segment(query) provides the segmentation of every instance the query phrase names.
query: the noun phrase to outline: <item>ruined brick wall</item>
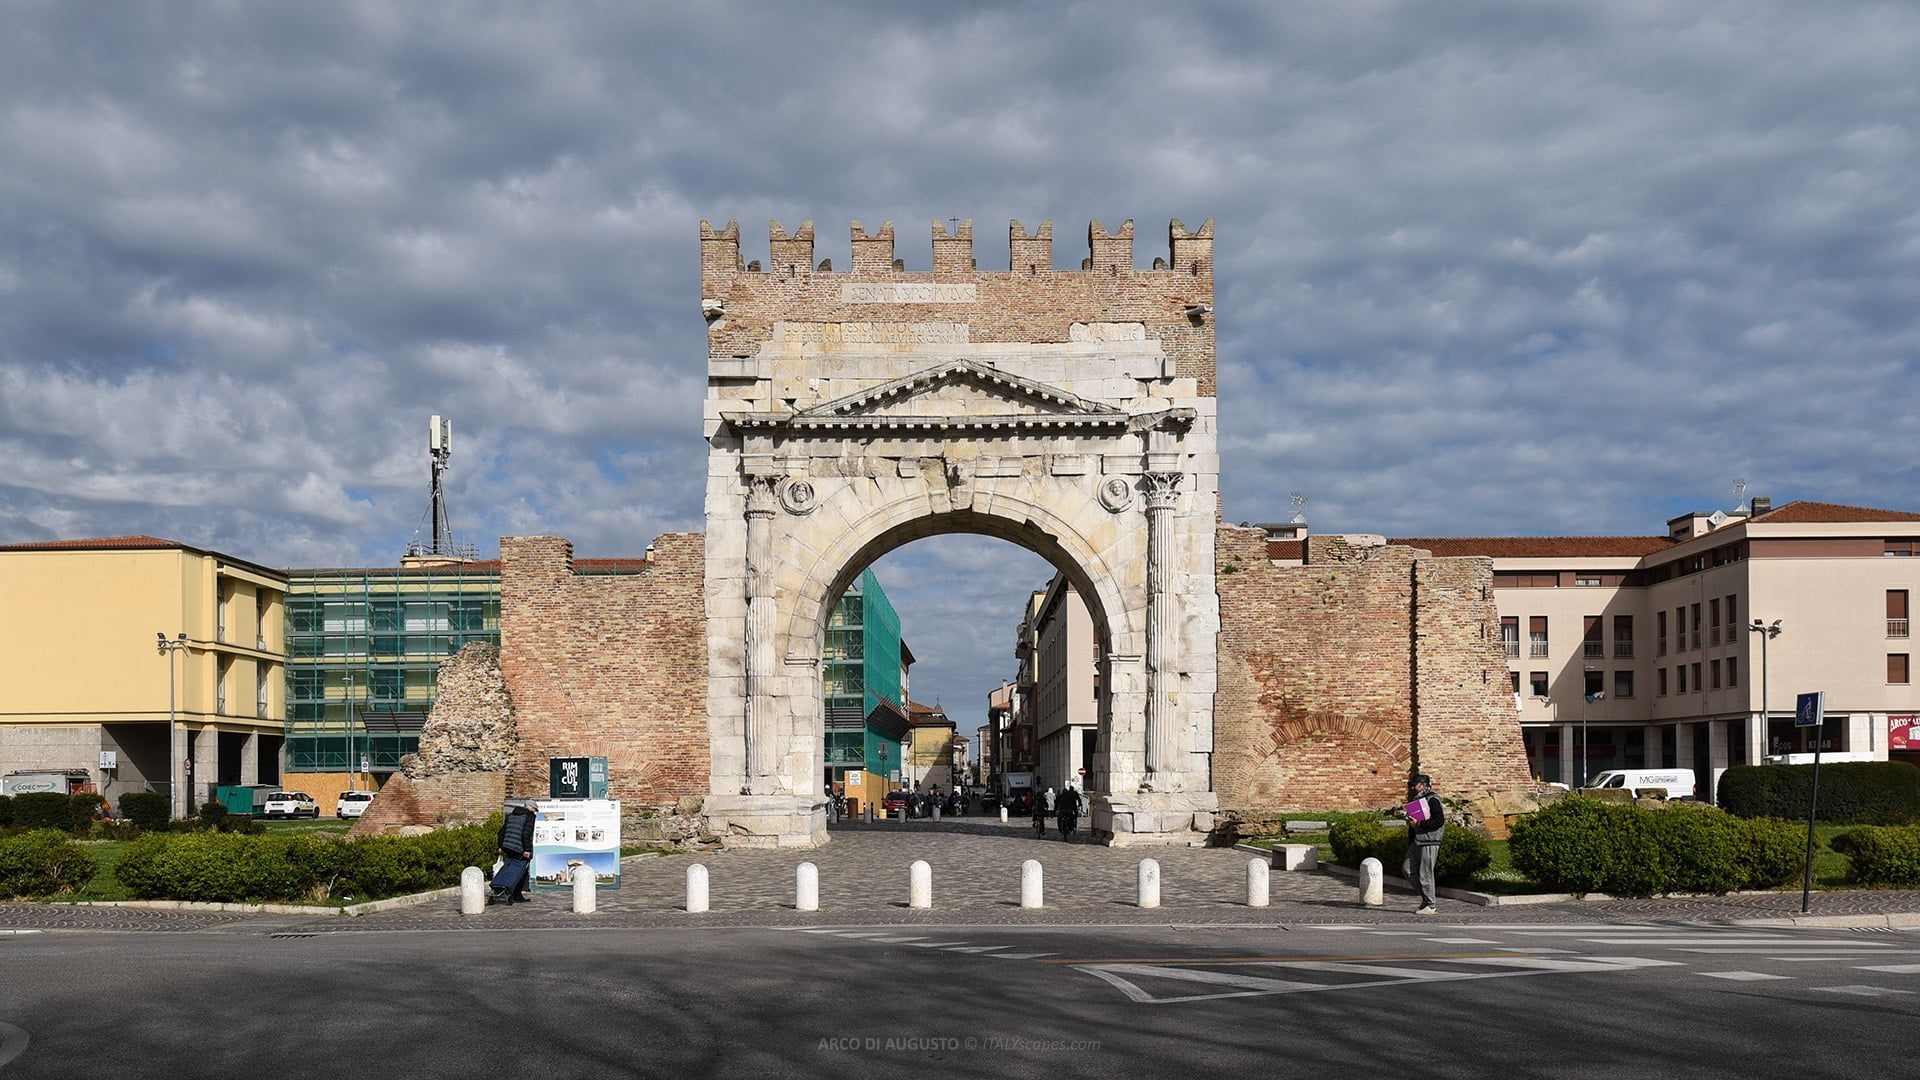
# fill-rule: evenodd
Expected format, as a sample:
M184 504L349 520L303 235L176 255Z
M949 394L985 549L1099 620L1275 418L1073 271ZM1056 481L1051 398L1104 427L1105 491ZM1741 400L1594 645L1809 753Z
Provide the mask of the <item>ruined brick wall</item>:
M507 771L513 763L516 735L512 702L499 666L499 647L487 642L469 642L439 667L434 704L421 733L419 751L404 762L404 771L413 779L450 773Z
M349 831L350 836L378 835L405 826L456 824L482 821L501 808L506 795L506 774L502 772L465 772L439 775L415 779L399 772L388 778L375 799Z
M625 810L674 807L682 797L706 795L710 764L707 721L707 640L704 604L704 537L695 532L659 536L645 572L619 576L575 576L570 542L556 537L511 537L502 539L501 598L501 668L513 699L519 739L508 787L514 795L545 797L550 756L605 756L609 763L611 797L623 800Z
M1008 270L976 269L970 221L960 222L950 233L945 223L933 222L932 271L895 271L892 222L869 235L857 221L851 225L852 259L851 274L820 269L814 258L814 227L808 221L790 235L775 221L770 227L770 264L756 272L742 264L737 221L717 231L701 223L702 299L710 317L710 359L753 356L772 335L773 322L854 323L876 319L898 324L965 323L971 343L1067 342L1074 323L1141 323L1175 363L1175 376L1194 378L1200 395L1214 394L1213 222L1190 231L1177 221L1170 223L1167 253L1146 270L1133 266L1134 226L1130 220L1110 234L1098 220L1089 224L1087 256L1081 270L1055 271L1051 222L1043 222L1030 236L1017 220L1009 226ZM973 287L972 299L956 303L950 290L939 303L861 303L842 288L857 275L860 286L962 285Z
M1277 568L1268 561L1263 530L1222 526L1217 533L1216 555L1221 609L1220 678L1215 711L1214 783L1223 807L1239 809L1328 810L1387 806L1404 798L1405 777L1416 768L1431 773L1443 795L1468 798L1529 788L1520 734L1497 641L1489 560L1436 558L1406 546L1357 547L1336 536L1309 537L1305 566Z

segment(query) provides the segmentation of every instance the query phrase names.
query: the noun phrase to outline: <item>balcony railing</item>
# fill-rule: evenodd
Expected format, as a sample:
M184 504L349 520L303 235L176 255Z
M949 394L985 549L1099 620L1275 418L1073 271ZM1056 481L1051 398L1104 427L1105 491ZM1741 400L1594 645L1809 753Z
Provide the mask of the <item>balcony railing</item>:
M1604 650L1603 643L1599 641L1583 641L1583 657L1589 659L1599 659L1604 657Z
M1549 656L1549 645L1547 641L1543 640L1533 640L1531 643L1530 656L1538 658Z
M1667 654L1667 639L1664 637L1657 639L1657 650L1656 655L1663 656Z
M1634 655L1634 643L1630 640L1616 640L1614 650L1614 657L1619 658L1631 659Z
M1887 638L1909 638L1909 620L1905 618L1888 618L1887 623Z
M1520 654L1520 646L1518 640L1504 640L1503 644L1505 655L1510 658L1517 658Z

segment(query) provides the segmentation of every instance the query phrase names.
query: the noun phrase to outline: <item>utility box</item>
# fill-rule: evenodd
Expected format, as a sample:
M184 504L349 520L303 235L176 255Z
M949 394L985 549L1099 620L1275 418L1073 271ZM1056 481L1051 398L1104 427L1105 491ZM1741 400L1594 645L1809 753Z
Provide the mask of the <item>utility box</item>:
M90 774L83 769L66 770L40 770L11 772L0 778L0 794L13 795L42 792L51 792L67 795L94 791L95 787Z
M214 799L227 809L229 815L258 816L264 811L265 794L274 788L264 785L219 785L214 788Z
M608 797L608 765L606 757L550 757L550 797L554 799L588 799L603 800Z

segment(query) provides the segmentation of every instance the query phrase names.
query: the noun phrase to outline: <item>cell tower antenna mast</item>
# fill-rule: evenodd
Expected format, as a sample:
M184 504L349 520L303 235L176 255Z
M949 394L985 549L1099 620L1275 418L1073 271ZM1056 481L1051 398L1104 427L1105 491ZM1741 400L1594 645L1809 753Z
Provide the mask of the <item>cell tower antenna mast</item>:
M430 555L451 555L453 543L445 505L443 477L451 455L451 421L438 415L430 417L429 444L431 460L431 528L432 534Z

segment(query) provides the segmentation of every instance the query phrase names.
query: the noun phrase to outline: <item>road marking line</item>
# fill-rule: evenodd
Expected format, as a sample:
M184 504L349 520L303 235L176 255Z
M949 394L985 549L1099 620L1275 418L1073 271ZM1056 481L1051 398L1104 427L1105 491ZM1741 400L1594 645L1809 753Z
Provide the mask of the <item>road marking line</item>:
M1920 974L1920 964L1906 964L1904 965L1865 966L1857 968L1861 970L1900 974Z
M1506 947L1502 951L1530 954L1573 954L1574 950L1544 947Z
M1788 963L1803 962L1843 962L1849 960L1856 960L1868 957L1858 954L1815 955L1811 956L1805 954L1796 956L1778 956L1768 957L1771 961Z
M1679 966L1679 962L1636 957L1590 956L1563 959L1506 956L1475 959L1443 959L1449 963L1478 964L1545 971L1598 971L1659 966Z
M949 947L944 951L952 951L972 954L987 953L1012 947L1007 945L993 945L991 946L965 947Z
M1882 996L1900 994L1911 994L1915 992L1910 990L1863 985L1845 985L1841 986L1819 987L1813 989L1825 992L1841 993L1862 996Z
M1378 936L1426 936L1427 931L1384 931L1374 930L1367 933Z
M1708 977L1736 981L1778 980L1785 980L1791 977L1746 971L1729 971L1727 972L1699 972L1698 974Z
M1874 957L1896 955L1861 945L1836 945L1832 943L1807 943L1775 942L1762 945L1674 947L1674 951L1701 954L1720 954L1724 955L1743 954L1766 954L1801 947L1804 954L1823 953L1851 953L1860 957Z
M910 937L877 937L867 939L868 943L904 943L922 941L926 940L924 936L914 936Z
M1039 953L994 953L986 954L994 958L1024 960L1056 955L1050 952L1041 952Z
M1609 938L1605 939L1585 938L1580 940L1594 944L1629 945L1718 946L1745 945L1761 945L1778 948L1834 948L1885 949L1895 947L1890 943L1859 941L1840 942L1830 939L1801 940L1773 937L1754 937L1746 938L1724 937L1716 938L1687 937L1683 938Z
M889 935L897 932L890 930L870 931L839 932L836 936L852 939L873 938Z
M1137 1004L1176 1004L1229 998L1360 989L1374 987L1532 976L1561 972L1606 972L1634 966L1663 966L1672 962L1631 958L1594 958L1588 963L1542 960L1526 966L1528 958L1508 957L1457 960L1461 963L1519 961L1523 966L1516 970L1465 972L1442 972L1429 969L1394 969L1412 972L1415 977L1398 977L1347 983L1303 983L1220 972L1131 963L1075 965L1075 969L1103 979ZM1207 985L1240 987L1221 992L1158 998L1126 977L1130 975L1137 978L1158 978ZM1312 970L1317 961L1265 961L1266 966ZM1354 971L1361 965L1333 970ZM1212 964L1216 961L1200 960L1192 962ZM1430 957L1411 957L1407 959L1434 959Z
M1498 944L1494 940L1465 937L1431 937L1426 940L1437 943L1459 945L1474 944Z

